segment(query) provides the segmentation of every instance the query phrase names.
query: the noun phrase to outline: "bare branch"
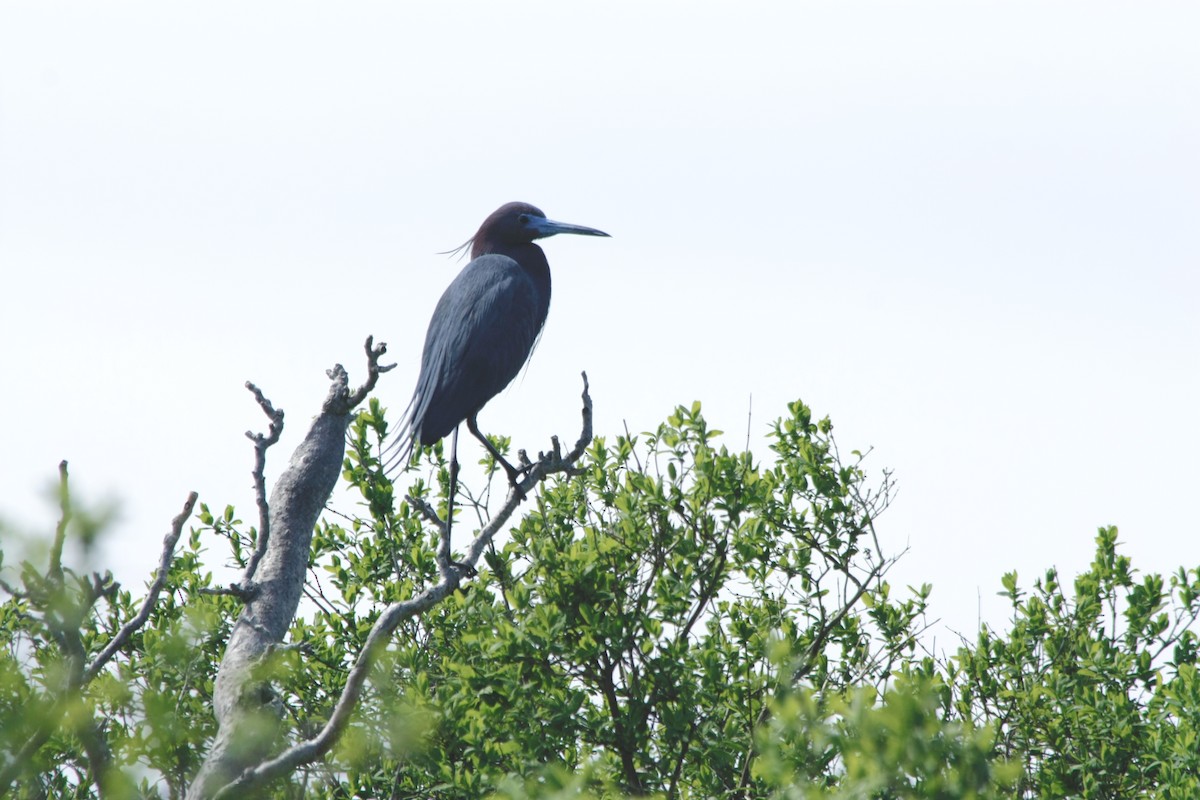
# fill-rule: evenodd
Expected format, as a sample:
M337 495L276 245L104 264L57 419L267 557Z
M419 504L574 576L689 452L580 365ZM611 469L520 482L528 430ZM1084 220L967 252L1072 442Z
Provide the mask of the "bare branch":
M261 408L270 420L267 436L246 431L246 436L254 443L255 453L255 464L252 474L254 482L256 503L259 513L259 528L256 546L244 573L244 584L250 585L258 565L266 551L270 535L270 521L265 482L266 451L278 441L284 426L284 413L282 409L276 409L257 386L247 380L245 385L255 396Z
M751 446L752 420L753 416L753 396L751 392L748 401L747 419L746 440L744 449L745 453L749 453Z
M247 381L244 386L254 394L257 401L264 412L271 421L269 431L270 435L266 445L268 446L277 442L283 426L284 413L281 409L277 410L264 394L253 382ZM255 442L265 438L260 434L253 434L247 431L246 436Z
M432 607L457 588L460 579L452 572L438 583L410 600L390 605L379 618L369 635L366 643L349 675L341 697L326 725L314 738L293 746L280 755L246 771L213 795L214 800L239 797L246 791L273 779L287 775L302 765L316 760L332 749L344 730L360 695L368 673L393 632L403 621Z
M584 386L582 394L583 406L581 411L582 427L580 436L571 452L564 459L555 453L540 454L537 462L533 464L521 481L510 489L508 497L500 511L478 535L469 547L464 563L472 568L476 564L483 550L533 488L551 474L570 473L577 461L581 458L592 439L592 401L588 392L589 386L585 371L582 375Z
M64 547L66 530L72 516L72 512L70 502L68 476L68 464L66 460L61 460L59 466L59 494L61 514L56 530L50 553L48 575L51 580L61 584L63 578L62 559L62 552Z
M226 587L203 588L197 589L198 594L209 596L229 596L234 597L244 602L248 602L256 596L258 587L254 584L247 588L238 583L233 583Z
M368 379L360 387L347 397L347 401L352 409L360 404L374 388L377 383L379 375L395 368L396 364L380 365L379 360L387 351L387 344L382 342L376 347L373 342L373 336L368 336L365 343L365 349L368 361Z
M416 509L432 524L440 531L446 530L446 524L438 515L434 508L423 500L411 494L405 496L405 500Z
M213 704L219 733L186 795L193 800L206 800L231 781L268 758L273 739L269 732L246 740L245 727L282 719L282 708L268 681L255 675L255 668L282 642L295 615L304 588L314 528L340 474L351 410L366 395L350 394L348 374L340 364L327 371L331 384L322 408L273 487L267 507L270 519L269 536L261 536L263 552L252 577L255 590L231 631L214 686ZM377 358L383 348L371 347L369 352Z
M383 611L370 632L366 642L349 674L341 695L328 721L316 736L291 747L276 757L245 770L213 795L214 800L241 797L248 791L269 781L289 774L300 766L318 760L332 749L344 731L361 695L368 675L388 641L400 624L434 606L458 588L463 577L459 570L445 570L437 584L406 601L391 604ZM564 459L556 453L541 456L518 486L512 488L502 509L475 537L460 568L473 569L483 550L506 524L528 491L552 474L570 472L592 440L592 402L588 392L587 376L584 372L582 431L572 451ZM427 518L438 518L427 505L419 502L418 507Z
M83 684L91 681L133 634L145 624L166 582L175 548L181 535L184 525L191 515L198 498L197 492L191 492L186 500L182 511L172 521L171 531L164 537L159 566L155 578L137 615L124 624L108 644L86 669L83 675Z
M474 574L474 569L458 563L451 560L450 525L439 517L435 509L423 500L413 495L406 495L406 500L426 518L439 531L439 546L435 557L439 572L444 578L452 566L462 567L467 574ZM450 485L454 485L453 479Z
M344 367L339 363L326 373L333 384L323 406L323 412L336 415L347 415L363 401L376 384L380 374L391 370L397 365L379 365L379 358L386 353L386 344L382 343L375 347L373 337L369 336L365 344L368 360L368 380L353 392L349 391L349 379Z

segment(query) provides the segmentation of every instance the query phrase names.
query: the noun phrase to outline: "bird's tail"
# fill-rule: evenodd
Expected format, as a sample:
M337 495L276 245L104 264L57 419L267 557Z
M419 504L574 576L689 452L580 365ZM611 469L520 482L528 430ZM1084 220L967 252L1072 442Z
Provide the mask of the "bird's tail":
M397 472L403 469L410 461L417 439L417 433L414 418L414 411L416 404L415 396L405 411L397 427L397 434L383 445L380 452L380 462L385 476L391 478Z

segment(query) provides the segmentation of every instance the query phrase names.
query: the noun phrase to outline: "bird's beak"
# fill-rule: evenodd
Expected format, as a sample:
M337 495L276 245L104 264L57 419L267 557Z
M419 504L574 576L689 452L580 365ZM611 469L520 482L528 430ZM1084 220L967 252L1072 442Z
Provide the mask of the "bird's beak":
M536 217L531 219L529 225L537 234L537 238L543 238L559 234L570 234L594 236L609 237L609 234L593 228Z

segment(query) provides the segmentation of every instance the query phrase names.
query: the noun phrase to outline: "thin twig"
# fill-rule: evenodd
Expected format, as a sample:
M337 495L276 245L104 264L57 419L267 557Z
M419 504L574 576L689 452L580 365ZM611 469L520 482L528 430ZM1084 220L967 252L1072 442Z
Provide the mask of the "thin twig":
M352 408L360 404L373 389L377 383L380 374L387 372L395 368L397 364L380 365L379 360L387 351L387 344L382 342L376 347L373 341L373 336L368 336L365 343L365 349L368 360L368 378L361 386L348 396L347 401Z
M191 492L188 497L180 514L173 519L171 531L164 537L159 566L155 579L137 615L126 623L83 673L83 683L87 683L94 678L120 648L124 646L130 636L145 624L166 582L175 548L183 530L184 525L191 515L198 498L197 492Z
M438 515L432 506L417 496L409 494L404 498L408 503L415 508L432 524L438 529L441 534L446 530L446 524Z
M254 482L256 504L259 514L259 530L255 549L245 569L243 583L247 586L251 585L256 569L267 549L270 533L270 518L265 479L266 451L279 440L284 426L284 410L275 408L258 387L248 380L244 386L253 393L260 407L270 420L268 434L246 432L246 436L253 442L255 451L255 462L252 474Z
M451 560L450 537L450 527L448 523L440 518L433 507L423 500L413 495L406 495L407 502L414 507L439 531L439 545L435 558L440 576L446 578L452 566L457 565ZM474 570L465 570L469 572Z
M59 463L59 494L61 513L50 553L48 575L49 579L61 586L63 578L62 559L66 530L72 517L72 513L70 501L68 477L68 463L65 459Z
M748 402L747 421L746 437L745 452L749 453L751 444L752 421L753 405L753 396L751 392Z

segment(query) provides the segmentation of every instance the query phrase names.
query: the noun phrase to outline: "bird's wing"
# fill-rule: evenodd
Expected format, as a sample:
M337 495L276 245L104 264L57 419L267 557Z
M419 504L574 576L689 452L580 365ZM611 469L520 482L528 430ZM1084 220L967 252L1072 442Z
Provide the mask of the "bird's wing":
M429 444L447 435L460 422L474 413L512 381L526 361L545 320L547 303L533 280L512 258L491 253L472 260L449 286L438 303L428 329L419 381L413 400L412 431L421 444Z
M395 430L399 432L383 445L380 455L381 465L384 473L390 476L397 467L402 467L408 463L414 447L414 430L412 426L413 411L416 398L414 397L404 411Z

